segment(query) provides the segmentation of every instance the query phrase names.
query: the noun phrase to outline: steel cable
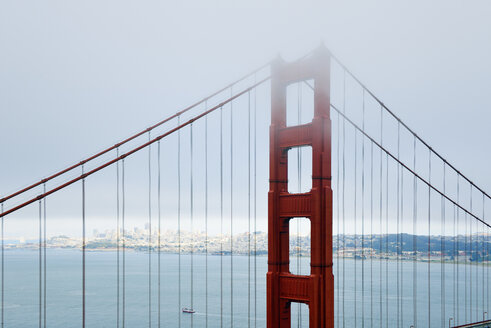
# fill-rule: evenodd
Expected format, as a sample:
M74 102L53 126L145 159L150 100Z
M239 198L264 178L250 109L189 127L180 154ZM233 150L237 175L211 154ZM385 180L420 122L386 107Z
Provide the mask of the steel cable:
M252 327L251 326L251 96L249 91L248 96L248 303L247 307L248 313L248 328Z
M441 227L442 231L441 238L441 255L440 253L441 259L441 297L440 295L441 303L441 318L442 328L445 324L446 319L445 312L445 265L444 261L445 245L445 200L443 196L441 198ZM443 192L446 193L446 166L443 162Z
M413 324L416 328L418 323L417 316L417 179L415 175L413 178ZM413 169L416 170L416 138L413 138Z
M116 273L116 299L117 297L116 306L116 320L117 328L121 327L120 326L120 201L119 196L120 186L119 167L120 165L118 161L116 164L116 180L117 178L116 187L116 220L117 218L116 227L116 263L117 268ZM116 157L119 157L119 148L116 148Z
M220 327L223 328L223 109L221 106L220 111Z
M151 145L149 145L148 148L148 307L149 305L148 314L148 318L149 328L151 328L152 324L152 318L151 314L152 306L152 300L151 285L152 281L151 277L152 261L151 254L152 256L152 245L151 247L152 239L152 228L151 195ZM151 141L151 133L149 130L148 135L148 140Z
M362 164L361 162L362 170L362 180L361 197L362 235L361 234L362 252L361 260L362 268L362 327L364 328L365 318L364 309L365 311L365 250L364 252L365 246L365 141L362 135ZM365 103L364 98L365 96L363 91L362 113L363 111L362 120L362 129L365 130Z
M85 328L86 316L86 290L85 292L86 286L86 267L85 269L86 261L86 253L85 255L86 247L86 219L85 214L86 216L85 201L86 201L85 196L85 177L82 181L82 327ZM82 164L82 175L83 173L84 167Z
M122 327L125 328L126 310L126 251L125 218L125 211L126 207L125 200L125 162L124 157L121 162L122 173L121 182L122 212L121 222L122 230Z
M234 269L233 262L233 100L230 103L230 262L231 266L230 271L231 276L230 277L230 288L231 288L230 292L231 298L230 302L231 316L231 327L233 327L234 319L234 310L233 305L234 307L233 296L234 292L233 287L233 273ZM233 87L230 87L231 96L232 98L233 91Z
M354 262L353 260L354 268L354 308L354 326L357 327L357 269L357 263L356 259L357 247L357 235L356 231L357 225L357 131L355 128L354 143Z
M194 212L194 196L193 191L194 193L193 178L193 123L190 126L190 210L191 232L191 248L190 252L191 262L190 282L191 290L191 308L194 312L194 241L194 216L193 218ZM195 316L191 315L191 327L194 327L194 317Z
M343 266L342 275L343 279L342 290L342 310L343 318L342 322L343 324L343 328L345 328L345 282L345 264L346 236L346 232L345 227L346 223L345 208L345 192L346 170L345 164L346 158L345 159L346 145L346 134L345 136L346 128L346 123L343 119L343 136L342 167L342 183L343 187L342 196L342 206L343 228ZM346 76L344 71L343 76L343 114L346 110Z
M42 201L40 200L38 204L39 204L39 242L38 259L39 269L38 267L39 281L38 280L39 293L38 307L39 313L38 317L39 328L43 327L42 326Z
M47 257L46 259L47 252L46 247L47 249L47 229L46 202L46 198L44 198L43 201L43 218L44 224L43 222L44 228L43 227L44 233L44 256L43 260L44 264L44 286L43 299L44 297L43 304L43 315L44 327L46 328L47 324ZM46 185L44 182L43 187L44 192L46 192Z
M431 278L430 273L431 267L430 269L431 248L430 244L431 228L431 189L428 185L428 259L427 274L428 278L427 282L428 294L428 327L431 327ZM428 168L429 181L431 184L431 150L429 153Z
M178 181L178 327L181 328L181 313L182 309L181 308L182 304L181 295L181 132L180 128L177 135L178 141L177 167L178 173L177 179ZM180 116L178 116L178 127L180 124Z
M161 328L161 145L160 140L157 144L157 167L158 171L157 184L158 182L157 189L158 211L158 249L157 247L158 257L157 259L158 263L158 321L158 327Z
M379 240L379 252L382 256L383 248L382 240L383 236L383 175L383 153L380 149L380 175L379 190L380 188L379 197L379 224L380 228L379 233L380 233ZM379 312L380 322L380 328L382 328L383 324L383 288L382 290L383 282L383 264L382 258L380 258L379 265L379 298L380 308ZM380 110L380 144L383 145L383 112L381 107Z
M208 328L208 246L209 242L208 237L208 117L205 117L205 135L204 139L205 161L205 327ZM207 103L205 101L205 108L207 107Z

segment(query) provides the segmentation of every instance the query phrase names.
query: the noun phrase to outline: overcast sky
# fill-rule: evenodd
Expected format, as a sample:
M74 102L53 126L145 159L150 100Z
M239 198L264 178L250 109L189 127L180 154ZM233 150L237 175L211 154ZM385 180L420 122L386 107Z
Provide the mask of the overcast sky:
M256 0L240 1L33 1L0 1L0 170L0 195L4 195L116 142L129 135L203 97L280 54L287 59L297 58L324 42L374 93L422 137L485 190L491 191L491 148L491 4L488 0L464 1L445 0L439 1L280 1L268 2Z

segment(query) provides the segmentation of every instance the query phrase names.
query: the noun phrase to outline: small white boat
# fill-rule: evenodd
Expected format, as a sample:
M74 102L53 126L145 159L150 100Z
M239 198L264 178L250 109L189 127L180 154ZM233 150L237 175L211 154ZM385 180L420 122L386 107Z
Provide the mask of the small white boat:
M184 307L183 309L182 307L182 312L184 313L188 313L192 314L196 312L194 309L190 308L188 308Z

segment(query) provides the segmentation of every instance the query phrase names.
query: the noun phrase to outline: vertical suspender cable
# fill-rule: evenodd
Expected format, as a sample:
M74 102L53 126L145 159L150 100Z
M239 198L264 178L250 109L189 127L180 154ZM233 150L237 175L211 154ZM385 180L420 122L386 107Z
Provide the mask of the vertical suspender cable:
M223 328L223 106L220 109L220 327Z
M361 197L362 235L361 234L362 252L361 260L362 268L362 328L364 328L365 318L364 310L365 306L365 258L364 260L365 254L364 250L365 246L365 198L364 200L365 194L365 142L363 134L361 139L362 143L362 180ZM365 132L365 92L363 89L363 93L362 112L363 112L362 119L362 131Z
M465 261L464 265L465 279L464 277L465 287L465 321L467 324L468 320L468 287L467 289L468 283L467 275L468 267L467 263L468 261L468 227L467 212L464 213L465 219L465 256L464 261Z
M5 271L4 268L4 237L4 225L5 217L3 216L1 218L1 328L4 328L4 275ZM1 207L1 211L3 215L4 210L4 205L2 202Z
M402 258L403 252L402 254L404 244L403 239L403 235L402 230L403 232L404 204L404 173L402 165L399 164L400 176L401 181L400 196L400 232L399 230L400 235L399 242L400 240L399 249L399 256L400 278L400 306L401 322L401 326L404 327L404 308L403 304L404 296L403 290L404 282L403 280L404 274Z
M346 238L345 239L346 232L345 227L346 223L345 208L345 190L346 172L345 163L346 141L345 137L346 127L346 122L347 121L343 120L343 133L342 170L342 182L343 186L342 197L342 206L343 228L343 261L342 282L343 280L342 289L342 312L343 318L342 322L343 324L343 328L345 328L345 293L345 260ZM346 111L346 71L343 71L343 115Z
M379 234L379 252L382 256L383 248L382 244L383 232L383 196L383 153L380 147L380 172L379 170L380 175L379 188L380 188L379 193L379 223L380 227ZM380 260L379 265L379 299L380 309L379 313L380 323L380 328L382 328L383 324L383 301L382 296L383 292L382 288L383 282L383 273L382 260ZM380 144L383 145L383 109L384 108L380 107L380 123L381 121L380 130Z
M191 232L191 275L190 279L191 289L191 309L194 309L194 216L193 218L194 212L194 196L193 191L194 193L193 178L193 125L191 122L190 129L190 210ZM191 316L191 327L195 326L194 325L194 316Z
M162 327L161 326L161 144L159 139L157 146L157 150L158 154L157 153L158 183L157 190L158 196L157 194L158 204L158 250L157 248L158 254L158 259L157 257L158 263L158 328Z
M486 304L486 313L487 311L489 316L489 310L490 312L489 305L489 228L484 227L487 231L485 234L486 255L485 259L486 263L486 299L487 297ZM483 194L483 221L485 221L485 198L486 200L484 193Z
M116 251L117 259L116 267L117 265L116 274L116 299L117 297L116 306L116 322L117 328L121 327L119 322L120 318L120 206L119 191L120 187L119 182L120 184L119 173L119 162L116 162L116 176L117 180L116 185L116 220L117 218L116 227L116 247L117 253ZM119 158L119 148L116 148L116 157Z
M370 327L373 327L373 250L374 252L373 243L373 176L374 178L373 171L373 143L371 143L371 160L370 171L371 169L370 176L371 174L370 183L370 239L370 251L371 249L370 258Z
M181 328L181 286L181 139L180 135L181 133L179 128L178 133L178 149L177 164L178 175L177 180L178 178L178 327ZM178 116L177 124L180 125L180 116Z
M205 327L208 328L208 242L209 244L208 237L208 117L206 114L205 119L205 135L204 139L205 147L204 146L205 152ZM207 107L207 101L205 101L205 110Z
M397 285L396 283L397 291L397 327L400 328L400 305L401 301L400 294L400 247L401 243L400 238L400 164L398 163L396 164L397 170L397 214L396 218L397 226L397 236L396 249L397 253L396 256L397 260L396 264L397 272ZM397 140L397 159L399 162L400 156L400 124L398 121Z
M413 177L413 325L417 328L417 179L415 174ZM413 137L413 169L416 173L416 137Z
M473 311L473 295L472 291L473 287L472 276L473 272L472 270L473 265L470 265L469 270L470 270L469 279L469 284L470 286L469 291L470 313L469 317L472 322L473 315L472 317ZM472 260L473 253L472 228L473 219L471 216L469 219L469 244L471 260ZM472 213L472 185L470 185L470 213Z
M248 303L247 307L248 311L248 328L252 327L251 326L251 96L249 90L248 95Z
M122 327L125 328L126 312L126 238L125 231L126 233L125 226L125 208L126 210L125 203L125 160L123 157L121 164L122 169L121 186L122 208L121 226L122 228Z
M337 184L336 185L337 193L336 191L337 209L337 236L336 241L337 245L336 250L337 250L336 263L336 299L336 326L340 327L339 323L340 315L339 296L340 298L340 283L339 285L340 277L339 273L340 259L340 212L340 151L340 115L338 112L337 117L337 163L336 168L337 172L336 177Z
M234 318L233 299L234 290L233 289L233 228L233 100L230 103L230 163L230 261L231 265L230 272L231 276L230 277L230 285L231 291L230 289L231 297L230 303L231 315L231 327L233 327ZM231 98L233 94L232 86L230 90L231 92Z
M42 202L40 199L38 203L39 210L38 208L39 214L39 242L38 259L39 269L38 267L39 273L38 271L39 279L38 284L39 290L38 311L39 309L38 320L39 328L43 327L42 326Z
M458 242L456 226L456 207L457 206L453 205L453 255L453 316L456 321L457 315L456 306L456 299L457 301L456 295L458 288L458 279L456 279L456 275L457 269L456 267L457 263L457 258Z
M86 237L85 206L85 177L82 181L82 327L85 328L86 303L85 284L86 283L85 278L85 263ZM82 175L84 170L84 166L82 164Z
M149 152L148 153L148 308L148 322L149 328L151 328L152 324L151 309L152 311L151 284L152 280L151 279L151 273L152 263L151 259L152 251L151 245L152 241L152 237L151 202L151 144L148 147ZM151 140L151 133L149 130L148 136L148 140Z
M125 159L123 158L121 163L122 171L121 183L121 187L122 207L121 212L122 218L121 216L122 239L122 327L125 328L126 300L126 265L125 250L126 246L125 225Z
M301 243L300 236L300 220L297 219L297 274L301 276L301 246L300 241ZM298 192L301 193L301 174L302 170L301 161L301 147L297 147L297 163L298 185ZM298 83L298 89L297 117L297 122L299 126L301 123L302 87L302 83ZM302 324L301 321L301 308L300 304L297 304L297 326L300 328Z
M47 274L46 276L47 270L47 261L46 257L47 251L46 249L47 245L47 233L46 229L47 227L46 204L46 197L44 197L43 200L43 230L44 238L43 236L44 242L43 246L44 248L43 260L44 264L44 284L43 289L44 287L43 296L44 300L43 301L43 314L44 328L46 328L47 322L47 316L46 318L47 310L47 303L46 305L47 297ZM46 185L44 182L43 187L43 192L46 193Z
M388 226L389 218L388 210L389 204L388 200L389 186L389 164L388 155L386 152L386 209L385 207L386 213L386 236L385 234L386 239L385 243L386 251L385 271L386 280L385 278L386 302L386 327L388 328L389 327L388 320L389 315L388 306L389 308L388 299L388 264L388 254L389 234L389 230Z
M457 272L456 281L456 291L457 291L456 295L456 299L460 301L459 294L460 287L459 285L460 281L459 276L459 265L460 267L459 258L459 237L456 231L456 237L457 243L456 247L457 249L456 253L457 261L456 274ZM457 302L456 307L456 325L460 324L460 302ZM459 200L460 198L460 185L459 181L460 177L458 173L457 175L457 204L461 203L460 202ZM457 226L460 232L460 209L456 206Z
M445 264L444 262L445 244L445 199L442 194L441 201L441 227L442 231L441 240L441 295L441 321L443 327L446 321L445 312ZM443 166L443 195L446 191L446 165L444 161Z
M256 158L257 152L257 117L257 87L254 90L254 215L254 276L254 327L257 328L257 218L256 214L257 206L256 208L257 200L257 162ZM256 74L254 79L256 82Z
M353 260L354 268L354 296L355 294L354 301L354 326L357 327L357 268L357 263L356 259L357 247L357 236L356 232L357 224L357 131L355 128L354 145L354 152L355 150L354 157L354 256L354 262Z
M428 255L427 278L428 300L428 327L431 327L431 286L430 267L431 245L430 247L431 229L431 190L430 186L431 182L431 150L429 150L429 158L428 162L429 174L428 182L429 180L428 191L428 243L427 248L428 246Z

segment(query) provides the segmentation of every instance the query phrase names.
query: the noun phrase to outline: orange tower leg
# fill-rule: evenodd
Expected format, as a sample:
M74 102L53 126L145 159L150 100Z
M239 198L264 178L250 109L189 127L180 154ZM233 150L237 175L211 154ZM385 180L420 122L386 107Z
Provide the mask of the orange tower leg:
M330 108L330 57L328 51L322 47L308 57L296 62L286 63L279 59L272 66L272 111L270 131L270 188L268 196L268 262L267 285L267 328L291 328L291 302L300 302L309 305L310 327L334 327L334 279L332 269L332 200L331 177L331 131ZM298 217L307 217L311 224L311 274L307 276L295 275L291 274L289 268L289 219ZM286 127L286 89L289 84L306 80L314 80L314 118L309 124ZM288 159L287 152L291 147L312 146L312 190L306 193L294 194L288 193Z

